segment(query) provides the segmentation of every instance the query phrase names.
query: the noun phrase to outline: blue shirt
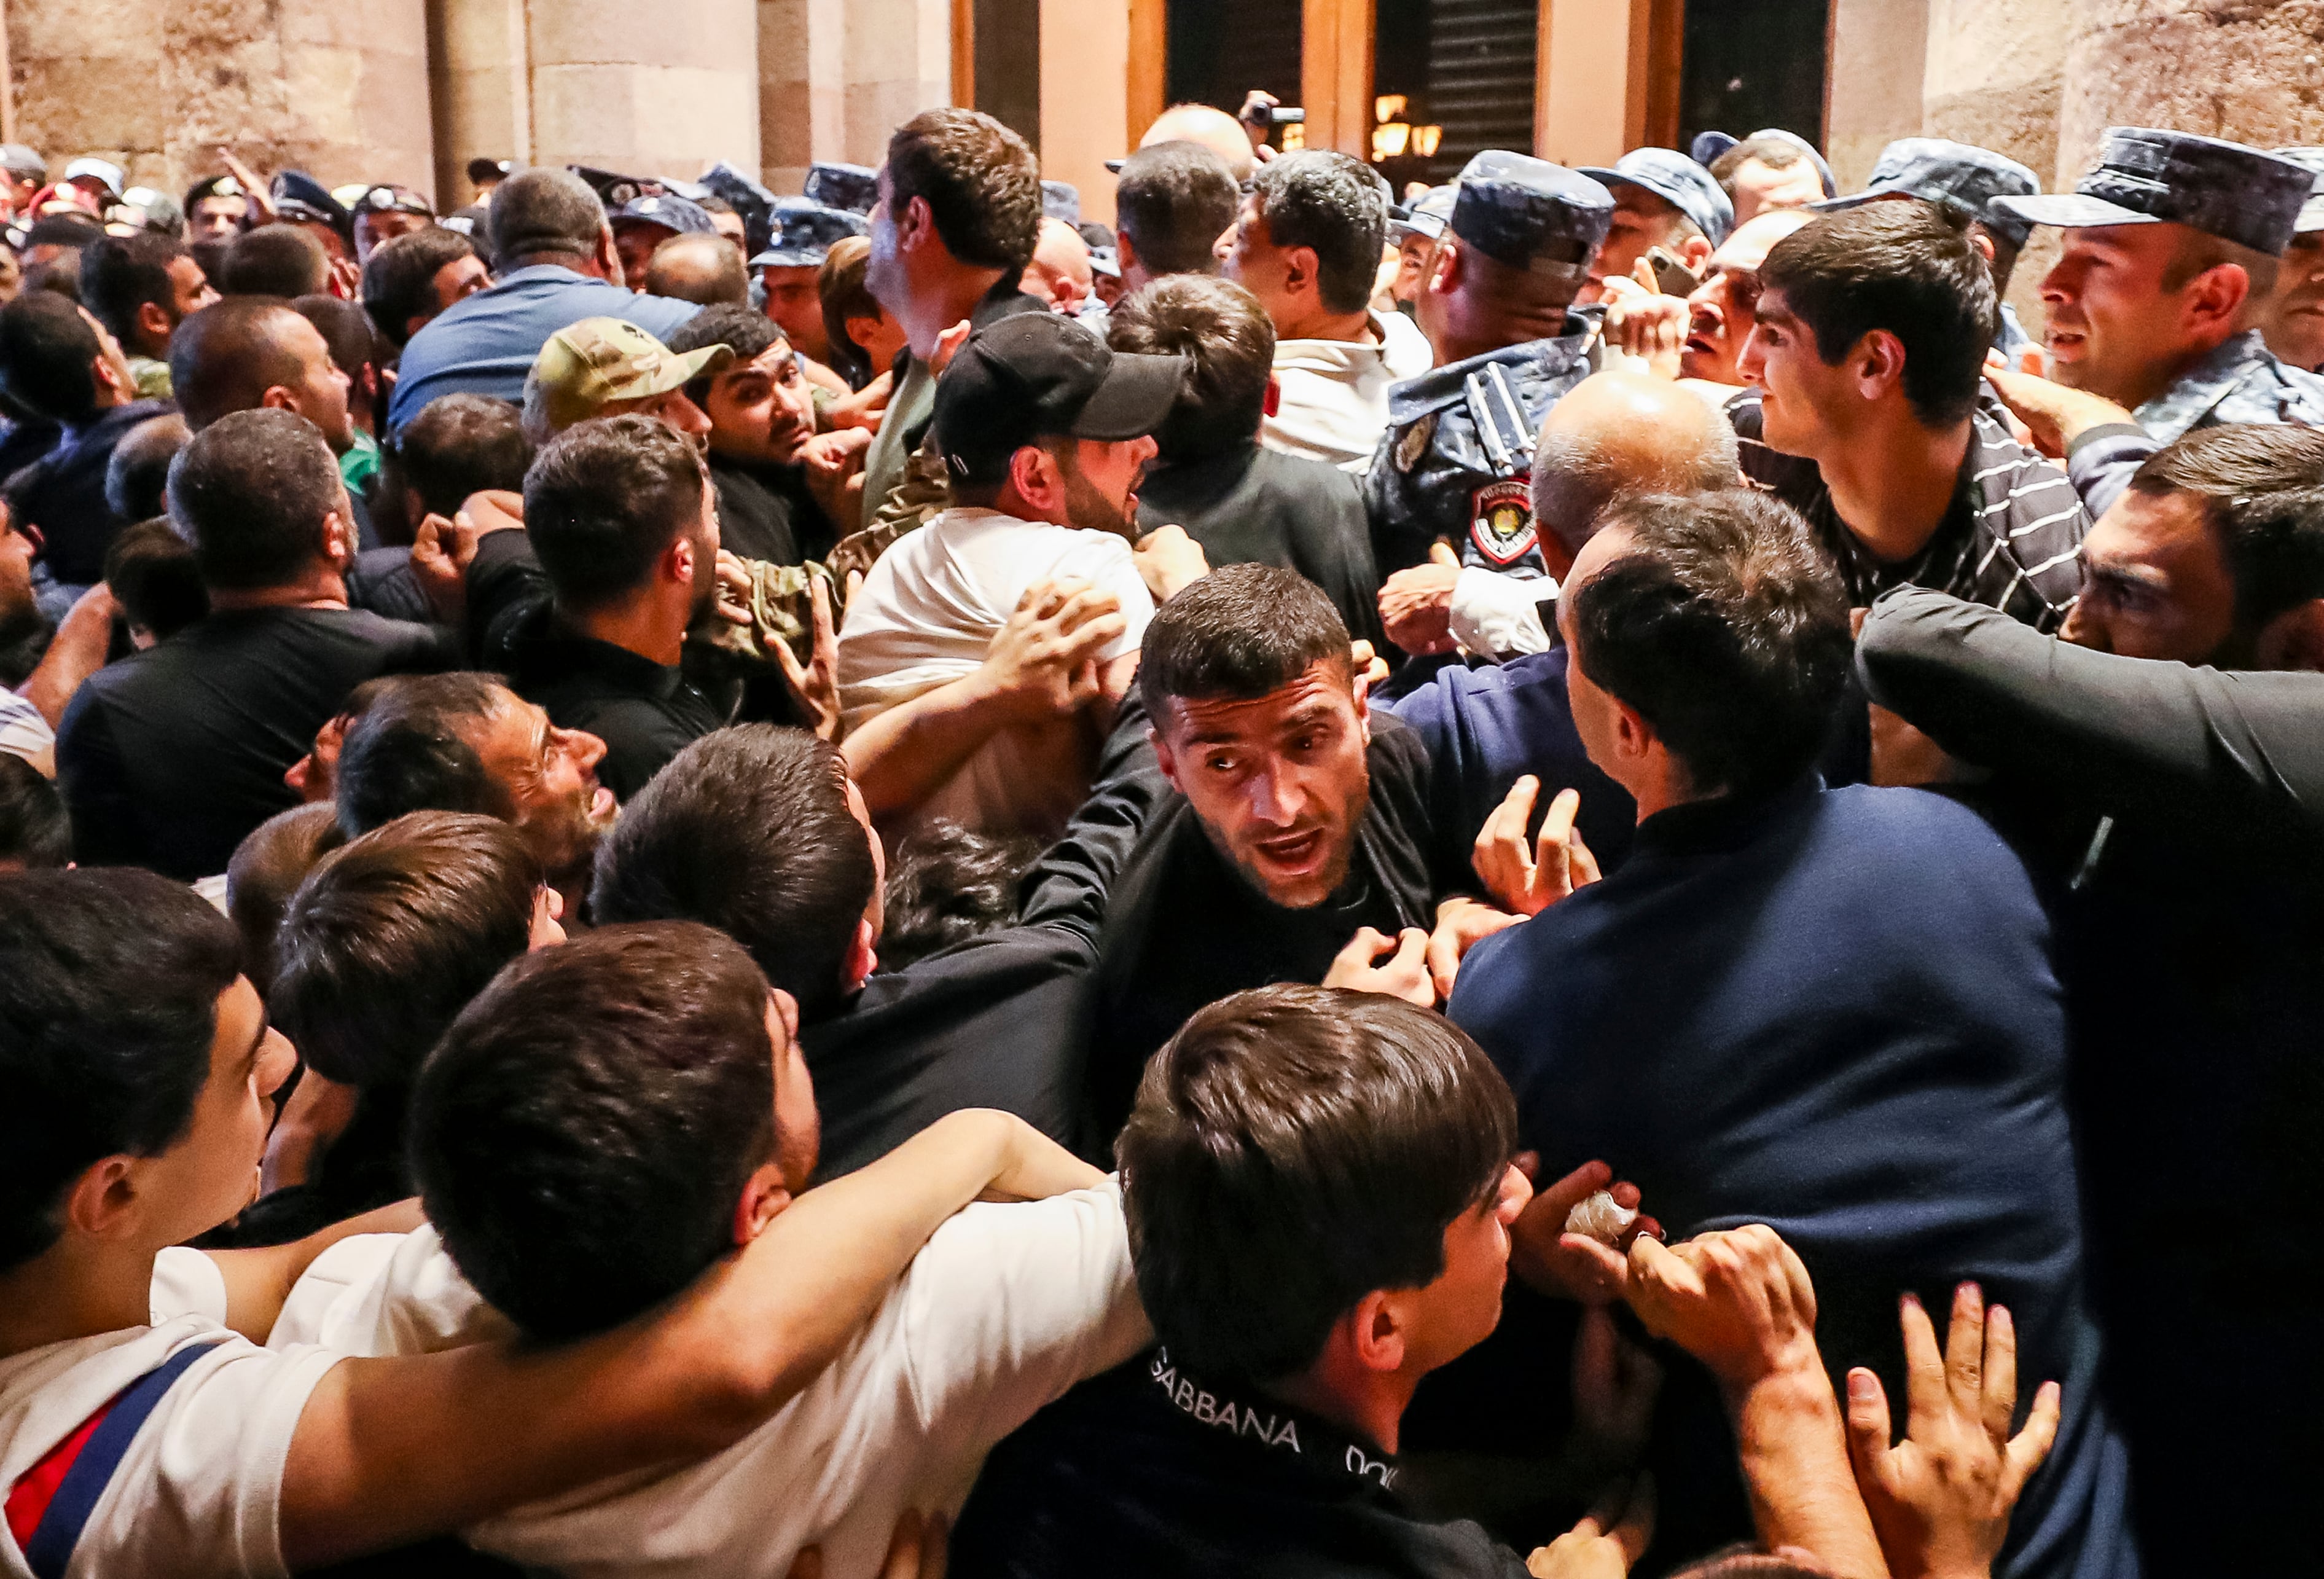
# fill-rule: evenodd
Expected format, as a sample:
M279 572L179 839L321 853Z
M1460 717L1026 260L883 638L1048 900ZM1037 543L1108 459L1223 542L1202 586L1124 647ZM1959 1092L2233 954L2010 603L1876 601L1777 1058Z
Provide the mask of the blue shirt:
M527 375L545 342L557 331L588 318L604 316L628 320L665 340L699 309L694 303L641 294L556 264L536 264L507 272L493 286L456 303L421 328L404 349L388 416L391 430L399 429L433 400L447 393L471 392L521 402Z
M1773 1225L1801 1254L1817 1288L1819 1347L1836 1378L1860 1363L1881 1375L1894 1408L1904 1399L1896 1297L1913 1289L1941 1325L1957 1280L1974 1278L2016 1318L2022 1411L2042 1379L2062 1383L2064 1416L2052 1455L2028 1485L1996 1574L2007 1579L2135 1574L2126 1514L2126 1454L2098 1393L2098 1335L2082 1286L2083 1239L2066 1097L2066 1020L2047 921L2024 868L1992 828L1962 805L1918 790L1821 787L1812 776L1769 798L1676 806L1641 822L1622 870L1475 947L1463 962L1448 1013L1487 1050L1517 1094L1521 1146L1540 1151L1544 1178L1598 1158L1636 1183L1673 1240L1756 1222ZM1683 1504L1694 1490L1665 1486L1665 1498Z

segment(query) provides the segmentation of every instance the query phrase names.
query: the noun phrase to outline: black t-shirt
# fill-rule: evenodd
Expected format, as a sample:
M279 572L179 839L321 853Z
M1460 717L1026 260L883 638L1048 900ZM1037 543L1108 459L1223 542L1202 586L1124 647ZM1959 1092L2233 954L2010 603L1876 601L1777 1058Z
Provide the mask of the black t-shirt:
M1307 910L1289 910L1272 902L1220 855L1185 799L1173 794L1133 853L1106 920L1098 1027L1091 1055L1088 1083L1093 1130L1109 1140L1125 1118L1146 1062L1195 1010L1236 992L1278 983L1320 983L1338 952L1366 925L1393 937L1402 928L1432 926L1434 897L1427 858L1427 758L1416 734L1383 713L1373 712L1370 746L1370 795L1348 879L1328 900Z
M712 452L706 459L717 498L722 547L742 558L789 566L821 559L829 552L838 535L807 489L803 466L758 464L737 460Z
M60 781L73 823L75 855L81 864L141 864L186 882L223 872L242 837L299 799L281 779L356 685L380 675L457 668L459 656L447 632L345 608L269 608L213 614L149 650L108 666L84 682L65 714L58 744Z
M1384 651L1386 645L1378 608L1380 578L1374 566L1368 519L1355 477L1326 462L1268 450L1252 441L1217 455L1152 467L1139 486L1139 524L1143 531L1176 523L1203 548L1211 566L1257 562L1296 570L1332 598L1353 638L1369 640Z
M1250 1390L1194 1378L1158 1349L1078 1386L1001 1444L989 1457L951 1540L951 1572L961 1579L1084 1579L1092 1574L1155 1579L1288 1579L1327 1574L1344 1579L1522 1579L1525 1563L1472 1522L1429 1523L1406 1511L1393 1491L1399 1471L1393 1457L1313 1415Z
M115 537L128 523L112 511L105 497L105 481L111 457L121 439L142 422L176 410L166 401L138 401L110 409L82 426L71 429L39 460L7 480L5 498L16 526L36 526L45 541L41 557L57 581L70 586L89 586L101 579L105 557Z

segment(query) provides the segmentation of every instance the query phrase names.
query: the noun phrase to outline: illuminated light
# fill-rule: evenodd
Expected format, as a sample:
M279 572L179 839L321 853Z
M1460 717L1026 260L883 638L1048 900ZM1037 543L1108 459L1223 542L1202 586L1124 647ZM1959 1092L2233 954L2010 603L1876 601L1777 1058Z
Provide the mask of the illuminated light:
M1434 157L1441 143L1443 130L1442 125L1425 125L1413 127L1411 141L1412 151L1421 158Z
M1281 126L1282 139L1281 147L1286 152L1302 149L1305 146L1304 124L1289 123Z
M1407 107L1407 96L1399 94L1379 96L1375 101L1375 119L1378 124L1385 124L1402 117Z
M1413 129L1407 123L1394 122L1373 128L1371 137L1372 159L1380 162L1402 156L1406 152Z

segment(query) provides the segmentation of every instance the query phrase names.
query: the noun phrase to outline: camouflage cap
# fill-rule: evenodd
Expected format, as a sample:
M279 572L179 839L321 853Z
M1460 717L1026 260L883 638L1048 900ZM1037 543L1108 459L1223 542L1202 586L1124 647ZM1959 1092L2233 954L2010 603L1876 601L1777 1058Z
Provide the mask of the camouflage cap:
M626 224L650 224L660 226L678 234L717 234L717 226L708 213L691 200L671 192L648 192L632 198L608 215L609 224L617 231Z
M1999 237L2021 248L2030 236L2032 222L1994 207L1995 199L2029 197L2041 192L2041 180L2030 168L1988 149L1941 139L1914 137L1896 140L1884 147L1865 190L1809 206L1821 211L1843 209L1890 196L1908 196L1940 204L1987 225Z
M1609 187L1618 183L1632 184L1651 192L1679 209L1715 247L1723 243L1733 226L1733 204L1707 170L1685 154L1667 148L1642 147L1626 152L1610 167L1581 167L1578 172Z
M418 192L409 188L392 183L382 183L360 189L354 201L348 206L354 215L395 212L433 217L434 210L429 201Z
M553 334L543 346L526 381L525 406L543 410L552 428L559 430L600 414L612 402L643 398L678 389L704 373L719 371L733 360L733 349L720 343L686 353L672 352L646 329L621 319L598 317L583 319Z
M1041 183L1045 217L1060 219L1070 226L1079 226L1081 208L1078 189L1072 183L1044 179Z
M771 217L772 233L768 248L749 259L751 268L821 266L831 245L846 236L868 234L868 225L862 216L853 211L831 208L805 199L777 199Z
M2296 146L2273 150L2275 156L2301 165L2316 174L2310 195L2301 209L2295 226L2295 235L2307 235L2324 230L2324 147Z
M1452 233L1491 259L1510 267L1549 277L1582 280L1590 260L1609 232L1613 198L1600 182L1549 162L1507 151L1489 150L1476 154L1462 170L1448 226Z
M824 206L868 215L877 199L877 171L860 165L834 162L817 162L811 165L804 183L804 196Z
M2247 145L2182 132L2135 127L2113 127L2105 132L2098 164L2078 182L2074 193L1996 199L1994 208L2037 225L2078 227L2177 222L2268 255L2282 254L2314 185L2314 174L2303 165Z

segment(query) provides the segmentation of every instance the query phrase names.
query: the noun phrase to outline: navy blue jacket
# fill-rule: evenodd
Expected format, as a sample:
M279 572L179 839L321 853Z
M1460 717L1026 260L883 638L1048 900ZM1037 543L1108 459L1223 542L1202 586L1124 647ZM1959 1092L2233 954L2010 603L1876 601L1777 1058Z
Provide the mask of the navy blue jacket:
M1801 1253L1818 1290L1820 1348L1837 1381L1858 1363L1879 1372L1897 1410L1904 1398L1896 1297L1914 1289L1941 1323L1958 1279L1975 1279L2017 1319L2022 1414L2040 1380L2061 1381L2065 1413L2054 1453L2026 1490L1997 1574L2092 1579L2136 1572L2125 1515L2126 1457L2097 1395L2098 1344L2082 1286L2082 1233L2065 1098L2066 1026L2047 922L2024 866L1976 814L1933 793L1857 787L1828 791L1812 776L1769 798L1685 804L1645 820L1622 870L1470 953L1448 1011L1490 1054L1517 1093L1522 1145L1540 1150L1546 1177L1597 1157L1636 1183L1673 1238L1759 1221L1774 1226ZM1665 1506L1684 1506L1692 1491L1666 1484Z

